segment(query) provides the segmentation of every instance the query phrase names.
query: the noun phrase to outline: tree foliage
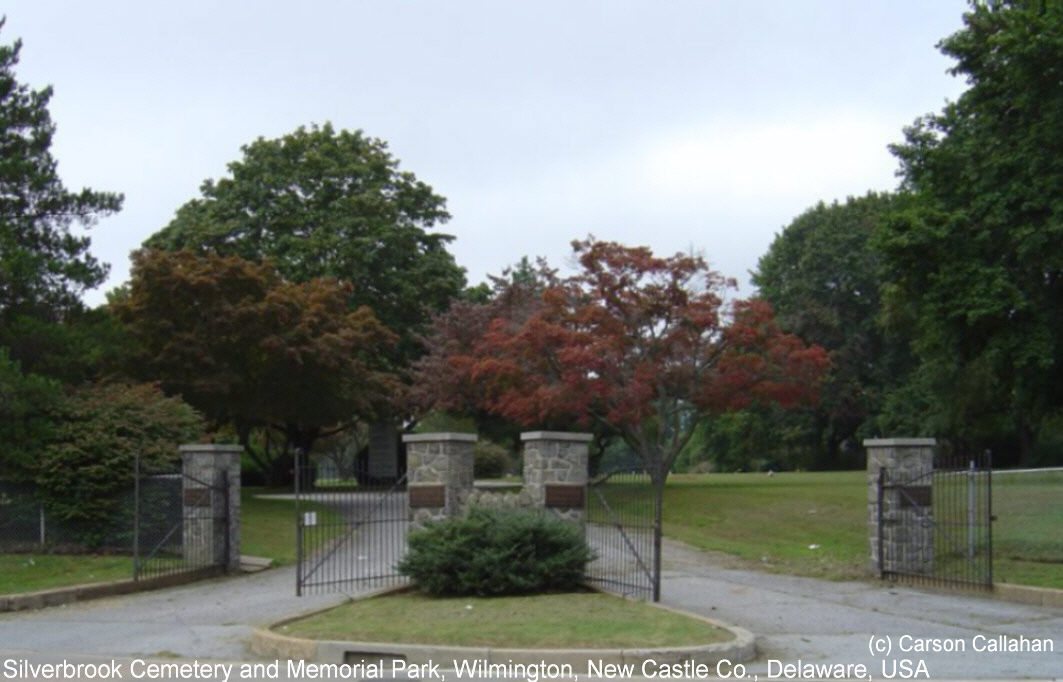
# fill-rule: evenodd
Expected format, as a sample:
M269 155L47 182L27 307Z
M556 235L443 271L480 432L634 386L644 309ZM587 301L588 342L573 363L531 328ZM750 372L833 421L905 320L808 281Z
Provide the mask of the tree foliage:
M21 40L10 45L0 45L0 315L5 321L17 314L29 314L54 319L64 311L78 305L80 293L99 284L106 277L107 268L88 253L89 237L71 232L71 226L91 227L100 216L120 210L122 199L120 195L84 189L75 193L65 188L57 173L57 164L50 151L55 128L47 107L53 92L49 86L36 91L17 81L14 69L19 60Z
M0 479L24 483L31 480L36 469L40 452L54 433L58 412L63 396L61 385L56 381L33 374L24 374L19 364L10 358L6 349L0 347L0 442L4 443L0 451Z
M975 429L981 421L1003 417L1011 421L1021 452L1028 455L1046 416L1063 405L1063 306L1063 206L1059 192L1063 179L1063 76L1063 7L1056 3L1015 0L972 4L963 29L941 42L941 51L957 60L952 73L966 77L970 88L940 112L922 117L905 131L905 142L892 147L901 164L903 187L916 195L917 203L888 220L876 241L885 258L888 309L892 322L911 333L923 363L921 371L943 410L938 410L956 433Z
M144 243L146 247L170 250L190 249L202 254L233 255L254 262L271 261L284 279L299 283L326 276L350 283L349 302L351 310L367 305L381 322L401 337L395 351L401 367L420 353L416 339L432 313L443 310L462 290L465 276L445 247L452 236L428 231L449 218L443 198L409 172L400 171L385 142L364 135L361 131L335 131L330 124L297 130L276 140L259 139L242 148L243 158L228 165L231 177L203 182L201 196L180 207L174 220Z
M883 410L887 394L906 379L912 362L905 337L885 332L880 323L882 274L881 258L870 242L877 226L887 215L912 202L906 195L872 194L829 205L820 203L798 216L775 238L766 254L761 257L752 278L760 296L772 304L782 329L829 351L832 369L822 384L822 399L807 418L799 418L809 429L809 446L818 454L805 463L816 468L852 465L844 450L858 450L860 437L875 435L877 418ZM780 437L783 424L778 424L775 435Z
M63 400L58 412L54 433L40 454L35 469L36 493L52 517L77 534L78 541L90 545L102 542L105 530L116 525L125 526L126 520L114 517L121 506L120 495L131 487L134 474L134 457L139 453L144 469L175 467L179 461L178 444L196 441L203 433L203 418L180 399L166 396L154 385L96 384L73 392Z
M160 378L166 392L181 395L217 425L232 421L243 445L249 445L251 428L271 425L284 433L291 445L308 449L323 431L356 416L370 418L389 407L400 386L382 358L395 338L365 307L349 312L350 286L331 279L316 278L303 283L288 282L270 265L251 262L235 256L201 255L188 251L142 250L134 254L131 284L126 298L112 305L144 348L139 364L145 376Z
M590 239L573 243L582 272L543 288L531 312L524 319L499 317L491 321L481 339L446 360L457 375L474 384L486 409L523 424L540 426L552 419L573 419L585 425L602 424L614 430L639 456L659 486L703 413L738 409L762 401L792 406L814 397L816 384L827 363L825 352L779 331L766 302L751 300L726 305L723 296L728 281L709 269L701 258L679 254L668 258L655 257L650 250Z

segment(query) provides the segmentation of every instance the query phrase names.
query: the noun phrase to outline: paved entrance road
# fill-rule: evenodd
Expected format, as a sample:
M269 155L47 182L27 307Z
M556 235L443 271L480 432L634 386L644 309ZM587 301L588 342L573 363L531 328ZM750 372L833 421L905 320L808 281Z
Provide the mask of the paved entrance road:
M1063 679L1063 609L1038 608L987 599L932 593L860 582L838 583L722 568L706 555L674 543L666 543L663 603L747 627L758 635L759 660L747 666L749 674L766 680L771 658L790 665L798 662L866 664L877 679L882 676L880 659L868 653L870 636L889 636L896 647L901 636L954 638L967 644L966 654L905 654L891 658L923 659L931 679L1014 678ZM187 659L230 661L257 661L245 646L253 629L292 615L342 602L345 594L294 598L294 568L288 567L242 577L217 579L181 587L23 613L0 614L0 658L91 661L148 657L165 662ZM1053 639L1055 654L982 654L971 652L975 637L1003 635Z
M876 678L883 677L882 660L887 660L887 673L892 672L892 661L897 661L897 677L903 679L901 659L914 661L923 660L931 679L1007 679L1022 678L1063 679L1063 609L1040 608L979 597L921 591L874 582L837 582L720 568L703 554L679 544L666 542L662 603L744 626L757 634L758 662L748 665L749 674L757 674L763 680L769 672L769 658L780 662L771 666L777 674L783 664L812 663L864 664ZM1001 635L1053 640L1054 654L975 653L976 637L991 638ZM903 653L896 651L903 637L960 641L967 647L964 653ZM868 647L872 637L891 639L894 653L889 657L872 656Z

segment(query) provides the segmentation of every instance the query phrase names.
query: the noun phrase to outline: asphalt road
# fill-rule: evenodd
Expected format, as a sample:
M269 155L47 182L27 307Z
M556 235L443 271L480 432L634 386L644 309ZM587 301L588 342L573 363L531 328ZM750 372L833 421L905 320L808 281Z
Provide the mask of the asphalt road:
M746 665L747 679L819 679L838 669L808 669L807 664L864 666L872 678L921 679L1063 679L1063 609L1041 608L957 594L941 594L868 582L832 582L724 568L710 556L671 542L666 543L662 603L746 627L758 635L759 660ZM173 665L188 662L271 662L256 658L246 647L252 630L283 618L341 603L349 596L342 593L295 597L293 566L245 576L215 579L185 586L28 612L0 615L0 679L22 679L27 670L23 662L76 662L105 664L114 659L130 680L134 662L144 660ZM1000 641L1002 635L1006 642L1049 641L1055 651L1047 653L977 651ZM963 652L901 651L905 648L963 647ZM226 679L221 673L200 679Z

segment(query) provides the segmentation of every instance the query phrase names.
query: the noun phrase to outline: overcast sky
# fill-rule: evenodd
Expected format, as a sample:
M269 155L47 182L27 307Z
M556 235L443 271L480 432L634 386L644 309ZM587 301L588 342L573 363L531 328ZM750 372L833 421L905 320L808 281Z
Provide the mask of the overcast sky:
M896 187L896 163L886 148L916 116L938 109L965 88L934 44L960 27L965 0L842 0L560 1L446 0L181 2L16 0L8 3L1 42L24 41L18 78L34 87L54 85L51 113L58 127L53 149L66 185L125 193L125 210L94 228L92 253L112 266L110 281L86 298L91 304L128 277L128 252L170 221L176 208L196 195L203 179L221 177L247 141L283 136L300 125L327 122L387 140L402 166L447 198L452 220L441 229L457 237L450 248L472 284L527 255L544 255L556 266L567 263L570 240L588 235L655 248L658 253L699 250L717 270L744 282L778 231L814 203Z

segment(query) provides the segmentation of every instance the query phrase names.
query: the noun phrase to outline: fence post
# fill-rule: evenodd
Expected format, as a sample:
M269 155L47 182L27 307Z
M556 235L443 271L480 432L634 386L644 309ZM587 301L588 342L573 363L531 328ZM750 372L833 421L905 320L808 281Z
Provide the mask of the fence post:
M182 461L183 549L185 566L192 567L222 566L227 572L238 571L240 563L240 458L243 448L237 445L191 444L180 446Z
M473 488L474 481L473 464L473 447L477 439L477 434L464 433L438 432L440 433L406 434L401 438L407 447L407 486L410 523L415 527L430 521L436 521L459 516Z
M868 520L871 571L881 574L890 572L925 573L933 567L934 531L920 521L931 517L932 493L933 451L937 440L929 438L864 439L863 444L867 450Z
M588 448L594 434L542 431L520 433L523 444L523 474L524 488L536 508L552 510L558 517L582 523L585 519L588 475Z

